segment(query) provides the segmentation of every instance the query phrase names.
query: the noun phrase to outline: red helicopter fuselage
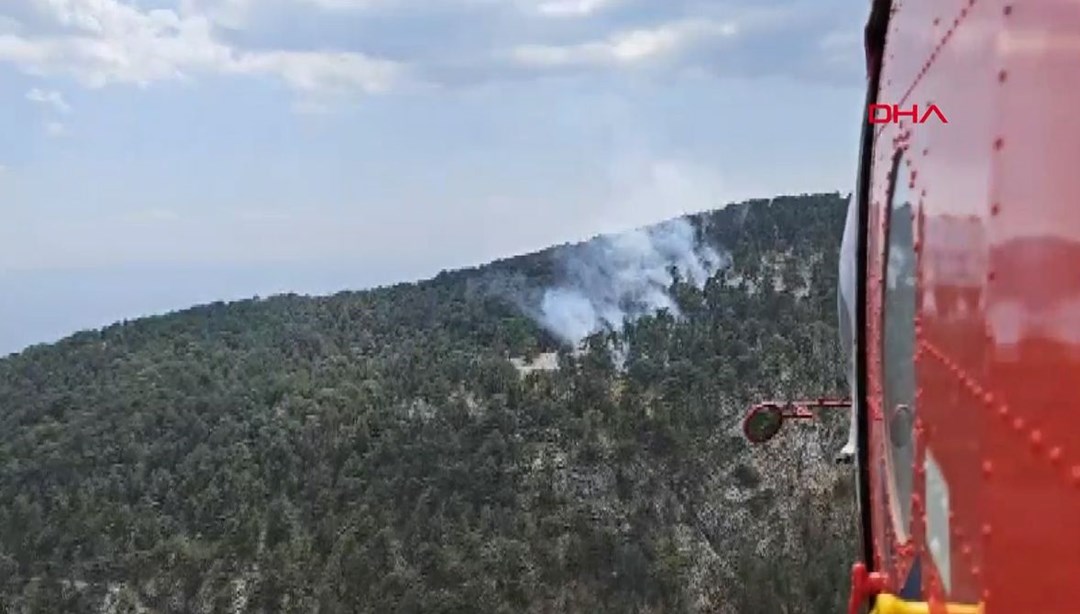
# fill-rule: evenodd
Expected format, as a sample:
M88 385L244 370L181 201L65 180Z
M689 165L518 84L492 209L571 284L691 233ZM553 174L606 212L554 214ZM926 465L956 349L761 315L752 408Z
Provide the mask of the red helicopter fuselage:
M877 604L877 612L988 612L992 614L1074 614L1080 611L1080 118L1074 118L1080 98L1080 3L1073 0L874 0L866 33L868 80L867 105L939 107L949 121L915 122L908 116L883 123L865 116L858 188L853 196L842 257L855 282L841 304L852 360L850 366L864 557L853 576L852 611Z
M886 574L889 592L909 591L933 603L981 604L987 613L1080 613L1080 301L1080 119L1071 118L1080 99L1080 3L1063 1L901 0L885 11L879 2L873 18L884 19L885 40L868 40L871 61L879 57L876 100L901 106L937 104L949 115L949 122L871 124L872 141L863 162L869 180L861 210L866 213L863 351L865 355L865 480L870 508L871 567ZM910 290L895 279L905 257L912 261ZM894 422L897 404L909 403L915 420ZM882 23L871 23L867 34L880 36ZM908 434L891 432L897 425L910 427ZM895 443L910 439L909 451Z

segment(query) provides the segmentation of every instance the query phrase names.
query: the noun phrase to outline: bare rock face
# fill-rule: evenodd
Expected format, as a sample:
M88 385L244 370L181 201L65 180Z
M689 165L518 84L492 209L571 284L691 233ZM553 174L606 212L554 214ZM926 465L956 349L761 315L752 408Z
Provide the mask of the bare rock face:
M558 352L545 352L540 354L531 360L524 357L512 357L510 361L518 371L523 378L534 372L541 371L555 371L559 369Z

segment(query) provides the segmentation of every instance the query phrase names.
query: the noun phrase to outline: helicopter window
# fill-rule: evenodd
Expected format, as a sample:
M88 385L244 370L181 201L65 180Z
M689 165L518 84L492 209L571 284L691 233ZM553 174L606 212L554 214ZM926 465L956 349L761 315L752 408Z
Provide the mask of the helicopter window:
M845 375L849 388L854 389L854 357L853 352L855 337L854 297L856 290L856 234L858 230L858 203L853 192L849 202L847 216L843 233L840 256L838 292L839 330Z
M885 268L883 339L884 409L888 449L888 462L897 532L901 538L907 538L910 520L915 456L913 432L915 409L915 371L914 367L916 290L916 257L914 249L914 208L902 150L895 159L892 176L893 183L887 216L888 235Z

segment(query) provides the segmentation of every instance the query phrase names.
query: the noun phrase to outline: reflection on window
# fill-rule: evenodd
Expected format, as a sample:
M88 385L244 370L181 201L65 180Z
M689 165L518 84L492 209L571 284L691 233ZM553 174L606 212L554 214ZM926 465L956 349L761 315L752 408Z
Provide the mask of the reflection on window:
M915 383L914 360L915 333L914 328L915 309L916 258L914 251L914 208L905 165L899 164L899 159L894 171L894 188L889 212L883 335L885 427L888 437L890 473L898 516L897 533L903 538L907 537L910 520L914 467L914 449L913 432L915 409L914 397Z
M840 252L838 294L839 322L839 332L845 375L849 389L854 390L855 386L854 375L854 356L855 330L854 312L855 306L857 253L858 213L858 202L853 192L849 202Z

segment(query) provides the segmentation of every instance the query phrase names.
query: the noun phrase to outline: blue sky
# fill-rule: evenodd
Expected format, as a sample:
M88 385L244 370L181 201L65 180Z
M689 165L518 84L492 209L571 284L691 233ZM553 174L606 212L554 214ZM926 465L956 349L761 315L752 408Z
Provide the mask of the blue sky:
M848 0L7 0L0 5L0 220L0 355L110 322L211 301L290 291L318 294L428 276L449 269L640 225L750 197L851 189L862 103L861 30L868 6Z

